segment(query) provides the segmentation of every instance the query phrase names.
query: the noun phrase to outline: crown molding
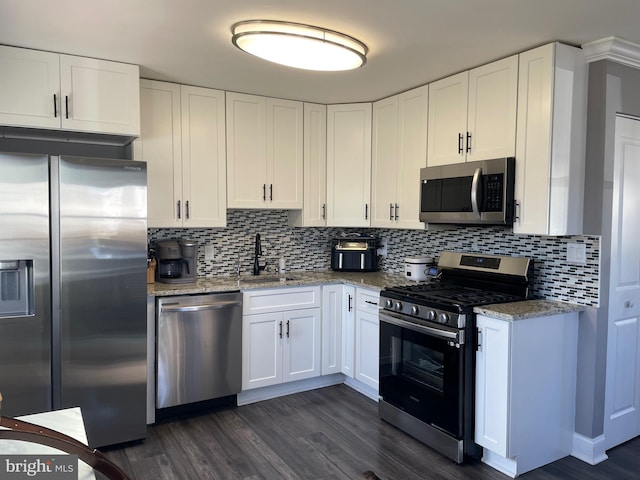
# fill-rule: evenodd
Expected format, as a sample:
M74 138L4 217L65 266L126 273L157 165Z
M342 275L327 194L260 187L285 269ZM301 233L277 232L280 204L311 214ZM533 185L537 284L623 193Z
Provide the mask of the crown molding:
M586 59L589 63L601 60L608 60L635 68L640 68L640 45L628 41L617 37L612 36L586 43L581 46Z

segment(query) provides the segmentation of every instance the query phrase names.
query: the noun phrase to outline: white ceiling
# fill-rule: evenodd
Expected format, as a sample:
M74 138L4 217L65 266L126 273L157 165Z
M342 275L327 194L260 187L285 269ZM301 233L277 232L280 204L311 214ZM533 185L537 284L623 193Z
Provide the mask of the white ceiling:
M0 44L11 45L138 64L142 77L241 92L324 103L338 103L376 100L491 61L552 41L578 45L613 35L640 45L640 0L259 0L0 0ZM340 31L362 40L369 48L368 61L362 69L346 72L308 72L271 64L244 53L232 46L230 28L236 22L250 19L274 19L307 23Z

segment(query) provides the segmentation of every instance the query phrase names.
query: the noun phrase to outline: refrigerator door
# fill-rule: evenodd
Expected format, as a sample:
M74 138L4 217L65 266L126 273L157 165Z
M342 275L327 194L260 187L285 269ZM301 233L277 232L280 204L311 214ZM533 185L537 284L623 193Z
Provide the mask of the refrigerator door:
M81 406L90 447L97 447L144 438L146 433L146 254L146 164L142 162L65 157L60 157L58 165L59 185L59 265L60 331L61 339L60 366L61 392L54 392L62 408Z
M0 391L3 396L2 414L12 416L43 412L51 409L51 342L49 262L49 208L48 157L42 155L4 154L0 155Z

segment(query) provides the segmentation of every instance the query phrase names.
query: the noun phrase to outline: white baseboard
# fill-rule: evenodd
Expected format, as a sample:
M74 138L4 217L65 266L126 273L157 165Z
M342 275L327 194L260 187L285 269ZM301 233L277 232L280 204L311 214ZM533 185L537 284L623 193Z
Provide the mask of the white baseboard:
M351 377L344 377L344 382L346 385L362 394L375 401L378 402L380 398L378 391Z
M573 449L570 455L591 465L595 465L609 459L605 452L605 438L603 434L595 438L590 438L574 432L573 441Z
M294 381L272 386L242 391L237 396L237 405L245 405L261 401L301 392L334 385L344 383L344 375L340 374L332 374L313 378L305 380Z
M512 459L503 457L500 455L490 451L491 450L483 449L483 453L482 462L512 478L515 478L518 474L518 466L516 461Z

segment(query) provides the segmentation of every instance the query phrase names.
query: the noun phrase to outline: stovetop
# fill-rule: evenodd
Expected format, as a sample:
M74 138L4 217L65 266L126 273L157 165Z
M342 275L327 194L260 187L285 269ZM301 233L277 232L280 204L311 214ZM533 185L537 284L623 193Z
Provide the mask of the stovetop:
M522 300L523 297L507 293L491 291L455 285L446 285L436 280L429 283L423 283L386 288L383 292L383 297L410 302L417 305L429 306L439 309L462 313L472 313L473 307L484 305Z

